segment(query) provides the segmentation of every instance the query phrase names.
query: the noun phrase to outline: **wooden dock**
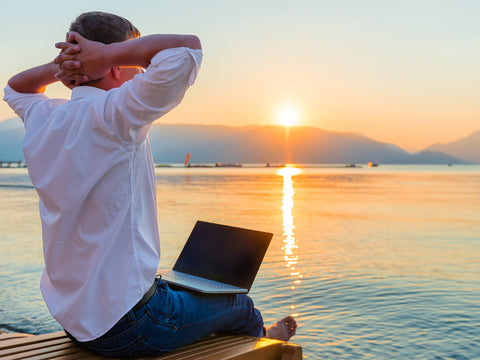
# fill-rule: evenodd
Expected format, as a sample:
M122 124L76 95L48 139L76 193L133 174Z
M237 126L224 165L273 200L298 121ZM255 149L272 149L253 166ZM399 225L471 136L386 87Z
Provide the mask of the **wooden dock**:
M222 335L213 335L204 338L197 342L166 354L142 359L175 360L276 360L302 360L302 350L300 346L285 342L263 338L259 338L244 336ZM70 340L63 331L59 332L35 336L24 334L0 334L0 359L9 360L27 359L38 360L47 359L51 360L104 359L89 352L80 347Z

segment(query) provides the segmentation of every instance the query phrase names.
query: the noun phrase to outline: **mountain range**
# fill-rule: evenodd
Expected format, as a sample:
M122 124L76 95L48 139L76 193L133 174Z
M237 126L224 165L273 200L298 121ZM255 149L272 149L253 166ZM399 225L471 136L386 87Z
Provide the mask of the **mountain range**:
M476 163L480 163L480 130L475 132L469 136L446 144L435 144L427 148L426 150L431 151L438 151L446 153L469 162Z
M410 153L395 145L373 140L361 134L344 132L327 131L314 127L295 126L288 129L282 126L268 125L235 126L176 124L153 124L150 133L150 142L155 163L183 163L187 153L191 154L190 162L194 164L207 163L287 163L314 164L341 164L373 162L387 164L443 164L480 163L480 130L466 138L447 144L435 144L418 153ZM0 122L0 161L13 161L24 160L21 144L24 131L22 123L17 117Z

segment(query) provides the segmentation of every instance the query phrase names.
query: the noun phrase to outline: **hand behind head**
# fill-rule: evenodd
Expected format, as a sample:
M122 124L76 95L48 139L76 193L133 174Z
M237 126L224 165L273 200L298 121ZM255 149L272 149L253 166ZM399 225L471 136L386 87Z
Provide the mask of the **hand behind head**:
M65 86L71 89L89 81L89 77L79 72L82 66L81 62L74 58L81 52L81 48L75 38L74 34L68 32L66 42L60 42L55 44L55 47L61 49L60 54L55 58L53 62L58 65L58 71L55 75Z
M67 41L55 44L55 46L61 50L60 54L54 59L54 63L59 65L60 70L56 77L60 78L72 78L78 84L102 78L111 70L105 60L107 52L108 45L99 42L88 40L76 32L72 31L67 34Z
M67 34L67 38L65 42L56 43L54 46L61 50L59 55L54 59L54 63L59 65L59 70L55 76L64 83L67 82L70 88L73 80L73 86L79 86L91 81L99 79L105 76L110 69L104 64L103 55L107 45L86 39L76 32L72 31Z

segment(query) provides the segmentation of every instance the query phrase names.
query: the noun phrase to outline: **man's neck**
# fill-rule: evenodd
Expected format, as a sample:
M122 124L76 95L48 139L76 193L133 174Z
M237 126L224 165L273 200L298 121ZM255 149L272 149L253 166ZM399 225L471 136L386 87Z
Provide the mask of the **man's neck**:
M88 86L98 88L107 91L120 86L120 85L115 82L110 80L105 77L89 82L81 85L86 86Z

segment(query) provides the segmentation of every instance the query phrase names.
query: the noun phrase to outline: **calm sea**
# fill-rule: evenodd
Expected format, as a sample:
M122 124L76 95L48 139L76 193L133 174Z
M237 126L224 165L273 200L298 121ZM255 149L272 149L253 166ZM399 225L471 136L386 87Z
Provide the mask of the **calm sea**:
M172 265L197 219L274 232L274 237L251 292L256 305L262 312L267 323L289 314L296 314L299 327L295 342L303 346L305 359L480 359L480 166L381 166L374 168L190 168L157 168L157 195L162 254L161 269ZM39 334L61 330L46 310L38 287L43 264L40 226L36 196L25 169L0 169L0 330Z

